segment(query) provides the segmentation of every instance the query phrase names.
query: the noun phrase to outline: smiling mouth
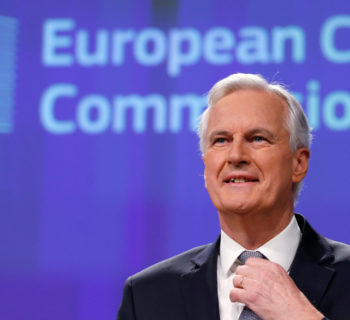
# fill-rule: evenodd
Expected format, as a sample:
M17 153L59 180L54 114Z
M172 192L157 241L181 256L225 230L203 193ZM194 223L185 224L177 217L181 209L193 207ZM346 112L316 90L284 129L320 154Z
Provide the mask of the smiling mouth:
M258 182L258 179L250 179L246 178L242 177L244 178L231 178L227 180L225 180L225 183L239 183L254 182Z

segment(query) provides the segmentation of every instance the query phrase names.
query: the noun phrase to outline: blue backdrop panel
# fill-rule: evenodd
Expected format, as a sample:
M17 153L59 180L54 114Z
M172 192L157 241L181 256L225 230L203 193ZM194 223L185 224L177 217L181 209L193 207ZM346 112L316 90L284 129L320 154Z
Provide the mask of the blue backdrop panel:
M220 231L216 213L204 187L202 162L194 129L198 116L205 106L205 95L214 82L234 72L261 73L268 79L286 83L300 100L314 130L310 170L297 208L326 236L349 243L349 190L350 89L348 80L350 57L350 5L348 1L241 1L182 1L178 0L106 1L89 0L81 1L34 1L5 0L0 3L0 201L1 208L0 239L0 319L94 320L115 318L125 278L151 264L197 245L214 241Z

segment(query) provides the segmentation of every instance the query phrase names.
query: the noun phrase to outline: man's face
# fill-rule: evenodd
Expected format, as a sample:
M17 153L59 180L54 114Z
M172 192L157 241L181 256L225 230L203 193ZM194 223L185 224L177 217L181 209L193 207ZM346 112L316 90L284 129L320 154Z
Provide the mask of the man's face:
M258 212L279 212L293 209L293 195L292 186L303 179L307 170L309 153L308 149L299 149L293 153L290 151L289 140L290 135L285 126L285 120L288 114L287 104L281 98L274 94L258 90L239 90L220 99L213 107L210 113L206 136L206 151L203 159L205 166L205 182L210 196L219 213L230 214L242 214Z

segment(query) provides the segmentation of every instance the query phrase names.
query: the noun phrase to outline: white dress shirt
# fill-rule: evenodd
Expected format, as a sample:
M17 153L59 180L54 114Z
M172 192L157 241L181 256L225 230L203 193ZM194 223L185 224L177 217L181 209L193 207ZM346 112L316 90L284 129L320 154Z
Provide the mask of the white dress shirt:
M233 277L237 268L241 263L237 260L238 256L244 251L247 250L228 236L225 232L221 230L221 235L220 250L217 263L217 272L218 294L220 318L222 320L235 320L239 319L240 314L244 308L244 304L237 302L233 303L230 301L229 294L233 287ZM294 215L290 222L286 228L273 238L256 250L260 252L269 260L279 264L288 272L294 259L301 236L301 232Z

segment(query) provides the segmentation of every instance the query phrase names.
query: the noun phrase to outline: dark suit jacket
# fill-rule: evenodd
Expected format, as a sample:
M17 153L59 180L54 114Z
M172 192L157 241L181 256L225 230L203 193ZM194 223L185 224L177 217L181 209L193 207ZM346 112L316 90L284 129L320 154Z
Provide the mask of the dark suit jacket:
M217 293L217 260L220 238L214 244L198 247L150 267L133 276L129 277L125 284L122 302L118 313L117 320L179 320L185 319L192 320L219 320L219 313ZM298 287L314 305L320 311L331 320L350 320L350 246L324 238L313 229L302 215L295 215L302 232L302 237L294 260L291 267L290 274Z

